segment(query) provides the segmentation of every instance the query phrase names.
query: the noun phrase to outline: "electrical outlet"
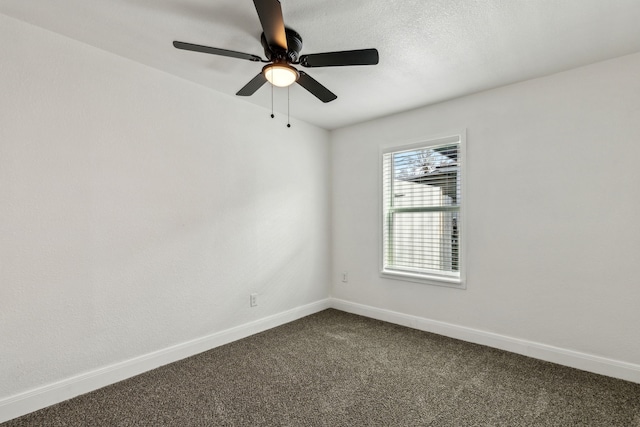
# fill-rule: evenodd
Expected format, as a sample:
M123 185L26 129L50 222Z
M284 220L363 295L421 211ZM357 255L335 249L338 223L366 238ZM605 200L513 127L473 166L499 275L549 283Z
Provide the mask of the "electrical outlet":
M348 281L348 272L344 271L343 273L342 271L341 280L342 282L347 283Z
M258 294L255 293L250 295L250 306L253 307L257 306L258 304Z

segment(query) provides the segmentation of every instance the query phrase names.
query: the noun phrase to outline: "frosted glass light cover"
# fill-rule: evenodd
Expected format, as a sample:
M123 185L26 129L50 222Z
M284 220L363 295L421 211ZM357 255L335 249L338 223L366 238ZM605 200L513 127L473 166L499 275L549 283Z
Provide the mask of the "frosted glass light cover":
M265 67L265 77L269 82L275 86L281 87L285 87L289 86L294 83L298 78L298 72L294 68L287 65L277 64L273 64Z

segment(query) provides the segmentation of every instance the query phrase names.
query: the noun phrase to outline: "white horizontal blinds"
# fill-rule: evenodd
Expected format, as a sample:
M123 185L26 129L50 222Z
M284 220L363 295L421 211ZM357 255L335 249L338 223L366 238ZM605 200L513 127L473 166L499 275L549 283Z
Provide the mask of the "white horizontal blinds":
M383 185L384 221L383 230L384 252L384 268L388 269L430 274L440 274L451 276L459 276L459 231L461 192L459 142L443 145L386 153L383 157Z

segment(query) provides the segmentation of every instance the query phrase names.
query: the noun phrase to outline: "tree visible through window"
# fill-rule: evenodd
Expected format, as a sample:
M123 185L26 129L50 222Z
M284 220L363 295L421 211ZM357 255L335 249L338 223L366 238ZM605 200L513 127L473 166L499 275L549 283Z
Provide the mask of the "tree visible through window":
M412 276L439 279L455 282L460 280L460 209L461 205L460 142L456 136L455 141L437 145L428 145L383 153L383 273L392 274L403 274Z

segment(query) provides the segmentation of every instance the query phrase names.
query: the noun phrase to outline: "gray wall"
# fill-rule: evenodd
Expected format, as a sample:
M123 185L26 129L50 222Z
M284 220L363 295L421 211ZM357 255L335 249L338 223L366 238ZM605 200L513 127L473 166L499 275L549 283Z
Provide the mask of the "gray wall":
M296 121L291 129L273 123L266 110L57 35L0 15L3 41L0 45L0 287L0 399L176 345L329 297L329 136L327 131ZM259 293L259 307L249 308L249 293Z
M638 337L640 289L636 272L640 247L640 169L638 165L640 157L640 53L542 78L524 82L334 131L332 137L333 223L333 297L374 309L379 315L385 310L451 326L467 338L471 329L491 338L481 342L517 339L526 346L536 342L551 351L570 350L615 362L631 363L640 381L640 341ZM458 132L466 129L467 161L465 230L467 263L467 290L461 290L379 278L380 148ZM349 283L340 281L342 271L349 271Z

